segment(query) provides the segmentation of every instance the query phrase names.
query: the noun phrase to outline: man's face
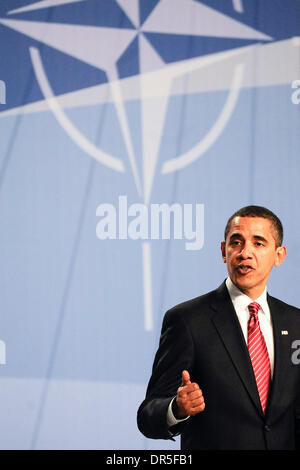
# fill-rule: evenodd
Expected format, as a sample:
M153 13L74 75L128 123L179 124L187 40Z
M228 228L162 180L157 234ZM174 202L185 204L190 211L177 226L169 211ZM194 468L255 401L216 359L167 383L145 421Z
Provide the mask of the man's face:
M263 291L266 285L273 266L279 266L283 261L286 255L286 247L276 247L275 237L276 233L272 223L269 219L258 217L235 217L232 222L225 242L221 242L221 247L223 259L226 263L229 276L234 284L243 292L251 298L255 299L259 297Z

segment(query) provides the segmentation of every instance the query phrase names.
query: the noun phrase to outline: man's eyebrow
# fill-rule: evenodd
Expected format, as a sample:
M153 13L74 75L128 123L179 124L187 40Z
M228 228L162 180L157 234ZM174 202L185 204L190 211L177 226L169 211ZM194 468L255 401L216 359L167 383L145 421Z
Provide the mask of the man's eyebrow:
M239 233L238 232L231 234L230 239L230 240L235 239L241 239L245 238ZM265 241L263 242L268 243L268 240L264 237L261 235L253 235L253 238L256 240Z
M233 233L232 235L231 233L230 239L237 238L241 239L244 237L239 233Z
M268 243L268 240L264 237L260 235L254 235L253 238L257 240L263 241L267 243Z

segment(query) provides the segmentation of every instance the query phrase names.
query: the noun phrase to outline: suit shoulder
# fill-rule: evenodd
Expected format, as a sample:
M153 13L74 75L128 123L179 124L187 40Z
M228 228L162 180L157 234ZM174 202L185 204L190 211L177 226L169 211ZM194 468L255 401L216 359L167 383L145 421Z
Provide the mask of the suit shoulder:
M216 289L207 293L185 301L178 304L169 309L165 314L165 318L169 319L180 316L184 316L186 318L192 316L196 313L199 314L200 312L208 309L215 295Z
M271 296L269 296L269 298L270 302L286 314L293 316L300 321L300 308L297 307L289 304L281 300Z
M300 314L300 308L294 306L287 303L282 300L275 298L277 297L271 297L273 296L269 295L269 299L276 304L277 304L277 306L284 310Z

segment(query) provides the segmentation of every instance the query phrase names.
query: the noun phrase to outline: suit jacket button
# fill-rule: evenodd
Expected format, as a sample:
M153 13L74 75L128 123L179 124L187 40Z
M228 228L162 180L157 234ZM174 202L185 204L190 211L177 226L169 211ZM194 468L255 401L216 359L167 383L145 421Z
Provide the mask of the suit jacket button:
M268 432L272 429L267 425L265 425L264 428L265 431Z

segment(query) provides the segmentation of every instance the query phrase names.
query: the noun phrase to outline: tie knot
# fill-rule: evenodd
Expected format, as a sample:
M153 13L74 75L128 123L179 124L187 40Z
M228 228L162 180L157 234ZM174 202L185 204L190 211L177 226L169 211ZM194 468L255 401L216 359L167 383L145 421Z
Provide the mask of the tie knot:
M260 310L260 305L256 302L252 302L252 303L248 305L248 310L249 308L250 315L254 315L257 316L258 314L259 308Z

